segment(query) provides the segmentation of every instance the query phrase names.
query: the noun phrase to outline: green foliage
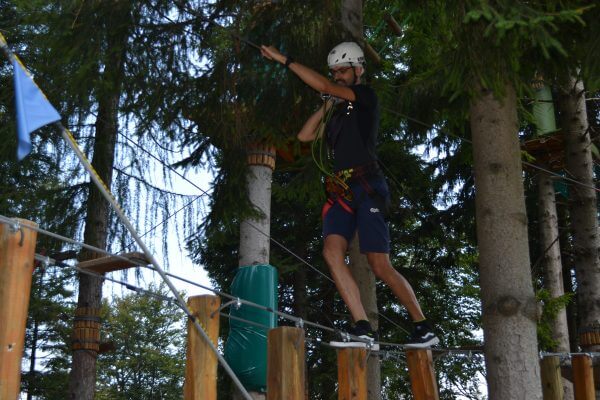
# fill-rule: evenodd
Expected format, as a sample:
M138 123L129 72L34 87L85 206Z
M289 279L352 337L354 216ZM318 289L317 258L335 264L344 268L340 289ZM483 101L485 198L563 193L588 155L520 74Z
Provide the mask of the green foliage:
M558 297L552 297L549 291L545 289L539 289L536 294L536 299L542 303L542 314L537 327L538 339L540 350L551 351L555 349L558 343L553 339L552 330L552 325L559 312L565 308L573 301L574 295L573 293L567 293Z
M183 383L185 359L185 340L184 315L178 306L159 297L136 293L104 304L104 335L101 341L112 342L114 346L114 351L101 354L98 359L98 381L96 398L104 400L129 399L170 399L181 398ZM168 296L168 291L163 287L154 287L149 288L160 296Z
M58 267L49 267L45 268L40 264L34 271L33 276L26 331L24 360L29 366L23 369L22 380L22 390L35 398L50 400L56 400L63 399L68 385L68 378L70 359L70 343L72 316L74 309L72 293L67 287L73 284L73 275L70 270Z

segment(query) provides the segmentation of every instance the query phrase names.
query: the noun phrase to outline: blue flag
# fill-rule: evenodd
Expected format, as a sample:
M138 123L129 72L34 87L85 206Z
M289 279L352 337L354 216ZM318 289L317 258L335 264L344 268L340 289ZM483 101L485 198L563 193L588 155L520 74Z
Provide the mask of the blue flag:
M17 128L18 140L17 157L20 161L31 152L31 144L30 133L43 126L62 119L57 111L50 103L43 93L35 83L32 78L17 59L13 58L12 62L14 71L15 95L17 118Z

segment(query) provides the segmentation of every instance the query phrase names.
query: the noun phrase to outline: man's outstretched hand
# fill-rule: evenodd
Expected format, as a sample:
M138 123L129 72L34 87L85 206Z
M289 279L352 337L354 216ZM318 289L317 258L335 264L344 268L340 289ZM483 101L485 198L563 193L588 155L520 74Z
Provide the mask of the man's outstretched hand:
M282 54L281 54L279 50L272 46L268 46L262 45L260 49L261 49L261 54L266 58L270 60L273 60L279 63L284 64L286 60L287 57Z

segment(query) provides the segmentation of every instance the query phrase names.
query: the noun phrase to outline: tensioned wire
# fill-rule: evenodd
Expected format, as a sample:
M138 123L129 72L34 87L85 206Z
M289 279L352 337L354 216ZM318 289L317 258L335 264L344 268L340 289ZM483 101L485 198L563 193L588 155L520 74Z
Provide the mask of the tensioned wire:
M267 330L272 328L266 325L222 312L222 309L233 304L242 304L275 314L283 318L294 322L297 327L302 328L306 325L323 330L340 333L341 331L306 320L248 301L236 297L198 284L198 286L210 291L217 295L234 300L221 307L218 311L221 316ZM129 290L151 296L163 301L177 305L177 299L131 284L131 283L111 278L101 274L83 269L63 262L59 262L47 256L35 254L35 260L44 264L50 264L73 269L79 272L118 284L123 286ZM469 349L459 348L432 348L431 351L435 353L459 355L465 355L470 356L474 354L479 354L483 352L483 348L473 348ZM552 356L558 356L562 358L569 358L575 355L586 355L592 357L599 357L600 353L596 352L540 352L540 358ZM404 349L411 349L402 344L387 342L374 342L383 346ZM311 342L328 347L334 347L319 339L306 338L306 341ZM405 355L404 354L392 351L377 351L384 359L391 354ZM169 274L175 278L180 278L175 275ZM9 222L1 221L0 222L9 224ZM40 233L45 234L48 232L41 232Z
M298 317L249 301L189 280L171 273L165 272L165 274L181 281L212 292L218 295L255 308L272 313L276 315L292 321L298 324L304 324L322 329L334 333L343 331L316 323L304 320ZM51 237L60 241L80 246L89 250L98 252L102 254L132 263L139 266L148 268L155 271L155 268L149 267L141 261L129 259L123 256L111 253L103 249L83 243L67 237L34 226L24 225L13 219L0 215L0 223L16 226L33 230L41 234ZM58 263L49 257L38 255L36 258L38 261L56 264ZM78 271L104 279L103 275L99 274L76 267ZM133 286L133 285L112 279L105 278L117 283Z
M288 314L232 295L186 279L170 273L166 273L170 276L174 278L209 291L217 295L231 300L219 309L220 314L228 318L248 323L255 326L267 329L271 329L271 327L238 317L229 315L221 312L223 308L233 305L244 305L274 314L282 318L293 322L296 326L301 328L307 326L342 335L350 339L361 339L342 330L333 328ZM81 273L121 285L132 291L149 295L162 300L178 305L177 298L167 296L138 286L128 282L115 279L102 274L84 269L77 266L73 266L66 263L57 261L48 256L35 254L35 260L43 264L50 265L50 264L73 269ZM38 227L27 225L21 225L16 221L0 215L0 222L9 225L18 225L18 229L24 228L33 230L41 234L69 243L75 243L83 246L84 244L57 234L50 232ZM411 347L399 343L385 342L379 341L374 343L389 347L406 348ZM465 351L460 349L443 349L437 348L431 350L448 352L453 351ZM135 263L134 261L105 251L109 256L123 259ZM100 251L101 249L88 246L92 249Z
M186 279L171 273L165 272L166 275L206 290L225 298L232 300L228 305L236 303L246 305L264 311L272 313L278 316L291 321L300 326L310 326L334 333L341 334L346 337L353 339L358 339L358 338L344 331L313 322L255 303ZM155 270L155 267L149 267L140 261L129 259L120 255L114 254L100 248L83 243L75 240L46 230L40 227L22 224L17 220L1 215L0 216L0 222L11 226L15 229L29 229L63 242L83 247L89 250L94 251L141 266ZM93 276L123 285L129 289L137 291L138 287L130 283L110 278L100 274L77 267L73 267L65 263L59 262L47 256L37 254L35 257L37 261L44 263L65 266L73 268L82 273ZM173 302L181 307L178 299L161 295L159 296L154 293L155 297L160 297ZM405 347L401 344L382 342L376 342L384 345L400 347ZM152 293L145 289L139 288L140 291Z

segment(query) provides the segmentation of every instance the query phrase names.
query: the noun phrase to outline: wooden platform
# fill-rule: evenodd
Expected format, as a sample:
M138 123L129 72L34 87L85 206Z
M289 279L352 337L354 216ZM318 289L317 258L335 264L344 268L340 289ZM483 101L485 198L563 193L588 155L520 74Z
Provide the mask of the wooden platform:
M85 270L100 273L104 273L136 267L142 265L146 265L150 264L145 255L139 252L133 252L129 253L124 253L119 255L119 257L113 256L108 256L90 260L78 263L78 267Z
M521 146L528 154L536 159L531 163L538 165L542 165L548 167L554 171L559 171L565 168L564 141L563 133L559 131L551 134L524 141Z

